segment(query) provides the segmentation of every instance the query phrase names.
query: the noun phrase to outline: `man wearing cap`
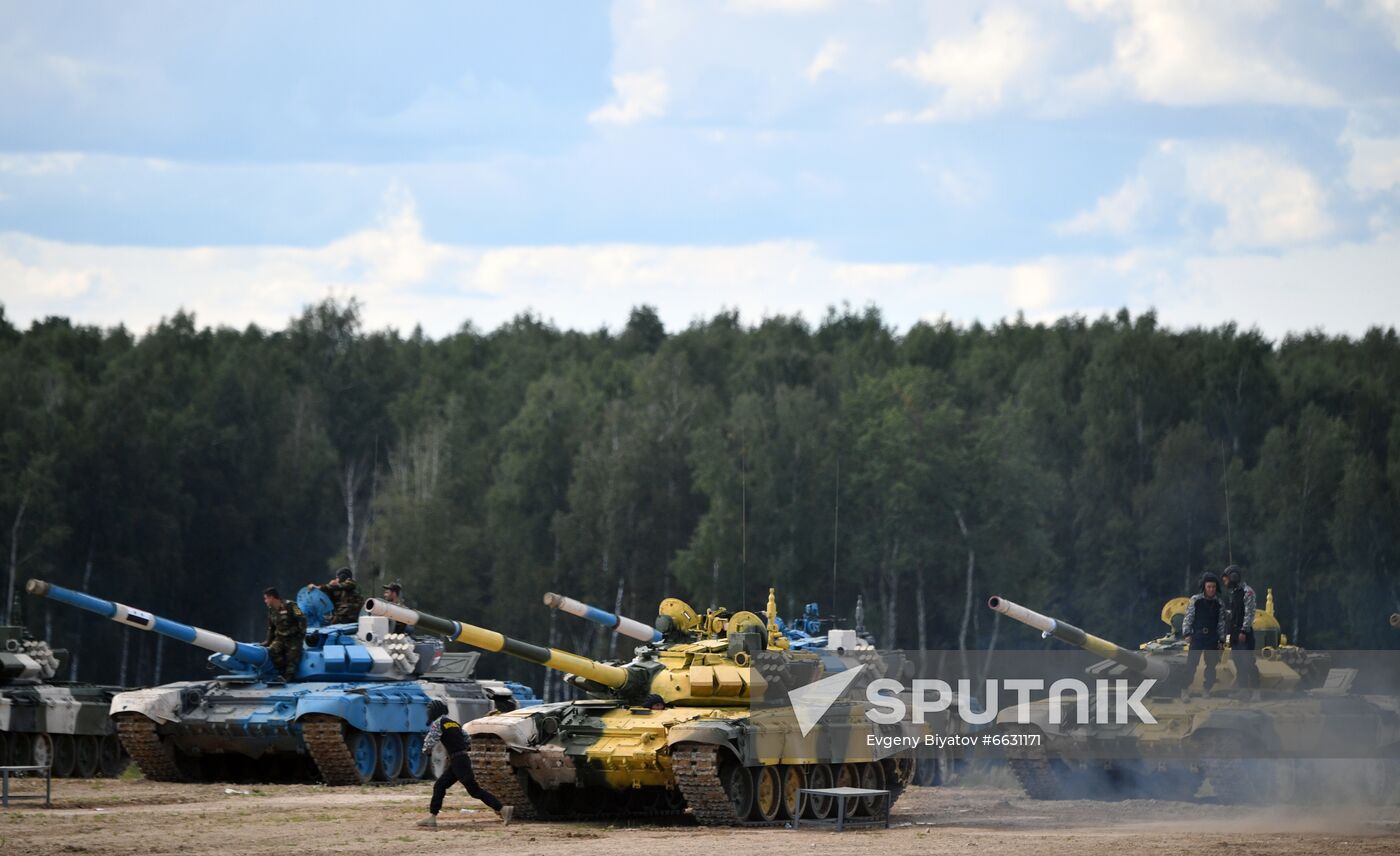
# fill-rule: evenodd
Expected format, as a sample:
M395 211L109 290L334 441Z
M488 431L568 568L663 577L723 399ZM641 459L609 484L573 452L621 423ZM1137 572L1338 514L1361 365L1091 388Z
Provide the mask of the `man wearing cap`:
M401 585L397 582L389 582L384 585L381 594L382 600L388 603L400 606L406 606L402 593ZM393 620L391 624L391 632L401 634L407 632L407 625Z

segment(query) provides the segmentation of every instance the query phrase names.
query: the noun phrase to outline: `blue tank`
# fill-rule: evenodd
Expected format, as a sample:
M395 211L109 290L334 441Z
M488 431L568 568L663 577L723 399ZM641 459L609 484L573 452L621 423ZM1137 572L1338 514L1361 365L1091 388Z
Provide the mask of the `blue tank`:
M295 677L284 681L273 669L267 648L38 580L28 581L27 592L96 613L130 627L150 631L209 650L211 664L223 673L209 680L179 682L115 695L110 710L122 742L147 778L168 781L322 781L331 786L429 777L434 765L421 751L429 702L442 699L453 717L463 722L491 713L540 703L533 691L519 683L481 679L473 675L479 653L444 653L442 641L396 633L387 619L362 614L357 624L323 624L331 604L322 592L307 589L297 597L309 619L304 649Z

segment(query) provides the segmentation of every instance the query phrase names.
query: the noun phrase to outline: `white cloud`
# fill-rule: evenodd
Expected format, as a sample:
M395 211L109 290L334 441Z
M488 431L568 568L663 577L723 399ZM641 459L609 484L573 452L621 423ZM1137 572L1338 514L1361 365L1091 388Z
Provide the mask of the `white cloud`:
M665 77L661 71L651 71L643 73L627 73L614 75L612 79L615 94L613 100L594 111L588 116L590 123L601 124L631 125L645 119L661 117L666 111L669 99L669 88Z
M1115 26L1113 61L1106 74L1118 78L1142 101L1183 105L1256 102L1320 106L1337 102L1337 95L1295 69L1284 50L1272 50L1255 42L1254 34L1268 29L1269 20L1278 9L1272 1L1217 3L1200 0L1190 3L1161 3L1154 0L1085 0L1071 3L1071 9L1088 18L1108 18Z
M1149 183L1144 176L1138 175L1127 180L1113 193L1099 198L1092 209L1080 213L1054 227L1057 234L1068 236L1105 233L1121 237L1129 234L1136 224L1140 214L1150 199Z
M891 64L894 69L939 91L939 100L919 112L897 111L886 116L890 122L926 122L966 118L991 112L1001 107L1015 84L1024 89L1035 85L1029 72L1037 66L1042 49L1043 34L1029 16L1010 8L996 8L986 13L969 32L935 41L930 47L910 58L898 58Z
M1379 22L1389 30L1396 47L1400 49L1400 0L1366 0L1363 4L1364 13L1373 19Z
M996 320L1023 311L1035 320L1126 305L1138 311L1156 307L1171 324L1255 323L1271 335L1317 326L1353 334L1400 316L1400 297L1392 286L1400 255L1400 241L1391 235L1366 243L1291 248L1274 253L1231 252L1187 257L1176 251L1133 251L1112 255L1059 255L1002 264L851 263L830 257L811 241L776 241L709 247L629 244L475 247L438 243L426 238L408 194L392 189L376 225L319 247L250 246L188 249L68 244L16 233L0 234L0 295L8 317L19 323L55 313L86 323L127 324L140 331L180 308L195 312L203 323L279 327L308 303L330 296L357 296L365 302L367 323L407 330L420 323L430 335L447 334L467 321L488 329L532 308L564 326L579 329L621 325L634 305L650 302L672 329L731 307L751 321L780 312L818 319L830 305L875 303L896 326L944 316L962 322Z
M1364 195L1372 195L1400 188L1400 137L1368 136L1350 125L1342 136L1339 143L1350 152L1346 170L1347 183L1355 191Z
M1326 193L1316 176L1282 152L1260 146L1237 143L1168 142L1159 143L1132 175L1113 193L1099 198L1093 206L1052 227L1061 236L1105 234L1122 238L1139 231L1143 220L1154 216L1159 222L1174 214L1187 239L1206 238L1217 250L1230 251L1245 248L1278 248L1314 242L1335 231ZM1201 235L1203 218L1210 233Z
M34 176L58 174L72 174L87 160L84 154L71 152L46 152L34 154L17 153L0 154L0 174L27 176Z
M830 6L830 0L729 0L727 5L729 9L742 14L771 13L779 13L798 14L815 12L824 10Z
M1213 240L1222 249L1245 247L1275 247L1317 240L1332 233L1334 225L1327 211L1327 201L1323 190L1311 172L1272 151L1257 146L1234 145L1193 149L1184 160L1189 191L1197 197L1221 206L1226 222L1214 231Z
M834 70L838 67L845 55L847 49L845 43L836 39L828 39L821 47L806 68L805 74L808 80L815 82L825 74Z

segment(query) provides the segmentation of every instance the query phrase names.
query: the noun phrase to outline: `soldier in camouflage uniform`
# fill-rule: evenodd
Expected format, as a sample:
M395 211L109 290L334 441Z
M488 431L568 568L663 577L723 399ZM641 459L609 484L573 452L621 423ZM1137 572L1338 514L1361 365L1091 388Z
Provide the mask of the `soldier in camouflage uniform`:
M1258 688L1259 676L1253 652L1255 648L1254 623L1256 611L1256 593L1244 580L1240 567L1232 564L1221 574L1226 588L1224 600L1230 611L1226 638L1231 649L1231 658L1236 668L1237 686L1245 688Z
M268 631L264 645L276 670L286 679L294 677L301 658L307 626L306 618L296 603L284 601L275 587L264 590L264 601L268 609Z
M334 606L331 623L356 623L364 602L358 591L357 585L349 568L344 567L336 571L336 578L324 585L310 584L307 588L318 588L329 596Z

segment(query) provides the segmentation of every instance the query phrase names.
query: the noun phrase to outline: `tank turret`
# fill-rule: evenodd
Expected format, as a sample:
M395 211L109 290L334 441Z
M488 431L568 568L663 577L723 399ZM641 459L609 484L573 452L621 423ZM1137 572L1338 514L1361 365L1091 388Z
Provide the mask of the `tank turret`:
M399 634L391 634L388 621L362 621L353 634L345 624L308 629L305 649L294 680L382 680L419 674L433 667L441 655L441 645L433 642L419 642ZM26 587L29 594L44 597L97 614L126 626L159 634L212 652L210 662L218 668L237 675L271 675L274 671L268 650L260 644L238 641L217 632L167 619L130 606L68 589L37 579L30 579Z
M576 686L595 696L642 701L655 694L666 704L747 704L752 677L748 668L755 654L765 649L787 649L787 640L780 634L774 621L767 622L752 612L739 612L728 618L723 635L665 647L642 647L632 661L621 664L598 661L561 649L541 646L508 637L498 632L375 599L365 602L365 612L492 653L501 653L566 673Z
M659 631L639 621L606 611L571 598L551 592L544 594L544 603L551 608L592 621L612 630L618 634L645 643L660 643L664 635Z
M65 651L51 649L46 642L31 638L23 626L0 626L0 685L12 683L33 682L53 679L58 672L64 659Z
M1111 660L1142 676L1159 680L1167 678L1171 670L1165 662L1119 646L1109 641L1088 633L1077 627L1042 614L997 596L991 596L987 605L994 611L1041 631L1043 638L1053 638Z

